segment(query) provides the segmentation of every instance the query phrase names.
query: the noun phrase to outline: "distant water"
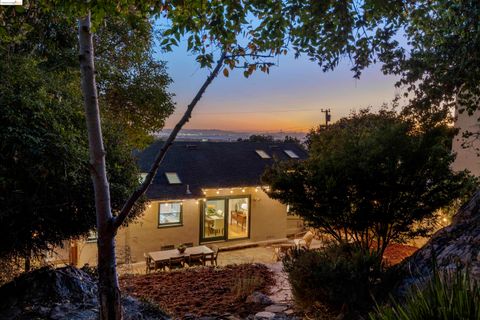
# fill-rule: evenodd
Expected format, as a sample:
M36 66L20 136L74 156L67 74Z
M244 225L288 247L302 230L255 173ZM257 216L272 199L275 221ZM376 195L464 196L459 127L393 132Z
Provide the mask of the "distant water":
M264 135L273 136L274 139L283 140L287 136L294 137L302 141L305 139L305 132L239 132L219 130L211 129L212 130L204 129L206 130L196 129L187 129L180 131L177 137L178 140L193 140L200 141L198 140L216 141L236 141L239 139L246 139L252 135ZM155 134L159 138L164 138L168 136L172 130L170 129L165 129L160 132Z

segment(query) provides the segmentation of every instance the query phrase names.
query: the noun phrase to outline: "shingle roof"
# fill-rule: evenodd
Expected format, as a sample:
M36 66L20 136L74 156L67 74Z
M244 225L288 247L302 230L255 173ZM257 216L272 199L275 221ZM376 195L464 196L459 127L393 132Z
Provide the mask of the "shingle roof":
M291 160L284 150L292 150L302 159L306 158L307 154L298 144L291 142L286 143L276 142L245 142L174 142L167 153L146 195L150 199L162 200L196 198L203 197L202 188L221 188L251 186L260 185L260 178L266 167L273 163L274 159L285 160ZM157 141L137 155L138 163L142 172L148 172L156 154L163 145L163 141ZM182 183L173 185L169 184L165 176L165 172L176 172ZM254 150L263 150L270 155L271 159L262 159ZM187 184L191 193L187 195Z

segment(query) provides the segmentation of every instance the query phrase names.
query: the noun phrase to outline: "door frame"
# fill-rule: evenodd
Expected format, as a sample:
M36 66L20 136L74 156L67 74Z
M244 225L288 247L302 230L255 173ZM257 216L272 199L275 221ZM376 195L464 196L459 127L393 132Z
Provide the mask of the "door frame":
M199 203L200 218L200 222L199 243L215 242L224 241L233 241L249 239L251 232L251 195L249 194L247 195L243 195L221 196L211 197L207 198ZM230 214L229 201L231 199L244 199L244 198L248 199L248 207L247 228L248 236L246 237L230 239L228 238L228 234L229 218ZM224 200L224 235L219 237L204 238L203 234L204 230L204 215L206 204L210 200Z

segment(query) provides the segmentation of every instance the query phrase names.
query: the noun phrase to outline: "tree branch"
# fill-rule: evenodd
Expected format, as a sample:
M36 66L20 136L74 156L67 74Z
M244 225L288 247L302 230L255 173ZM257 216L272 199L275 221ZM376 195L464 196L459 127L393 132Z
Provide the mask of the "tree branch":
M187 109L182 117L170 134L157 154L148 174L147 175L144 181L139 187L130 197L126 202L120 212L116 217L113 217L113 225L115 229L119 228L128 216L137 200L147 191L155 176L161 163L180 130L188 122L191 117L192 111L210 84L218 74L223 65L226 56L226 52L223 52L214 69L207 78L187 108Z
M259 54L249 53L245 53L243 54L237 54L225 56L225 59L236 59L241 57L245 57L262 58L272 58L275 56L268 54Z

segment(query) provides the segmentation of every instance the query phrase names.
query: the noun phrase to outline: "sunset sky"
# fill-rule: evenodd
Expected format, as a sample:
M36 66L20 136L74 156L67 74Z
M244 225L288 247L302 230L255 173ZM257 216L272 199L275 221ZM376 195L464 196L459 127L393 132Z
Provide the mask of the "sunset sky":
M324 122L324 116L319 109L330 108L332 113L332 121L349 114L350 110L370 106L377 107L386 102L390 102L400 91L394 87L395 78L391 76L383 76L379 66L374 66L365 71L360 81L353 79L349 64L346 60L333 72L323 73L316 63L310 61L305 56L295 60L292 55L280 56L279 65L271 68L269 75L257 72L247 79L243 77L242 70L234 70L227 79L221 73L211 85L196 108L190 121L185 128L192 129L218 129L236 131L305 131ZM185 47L178 47L172 52L158 55L160 59L167 61L168 71L174 82L169 89L176 95L174 99L177 104L176 112L167 120L165 128L172 128L207 76L208 71L199 68L194 56L187 54Z

